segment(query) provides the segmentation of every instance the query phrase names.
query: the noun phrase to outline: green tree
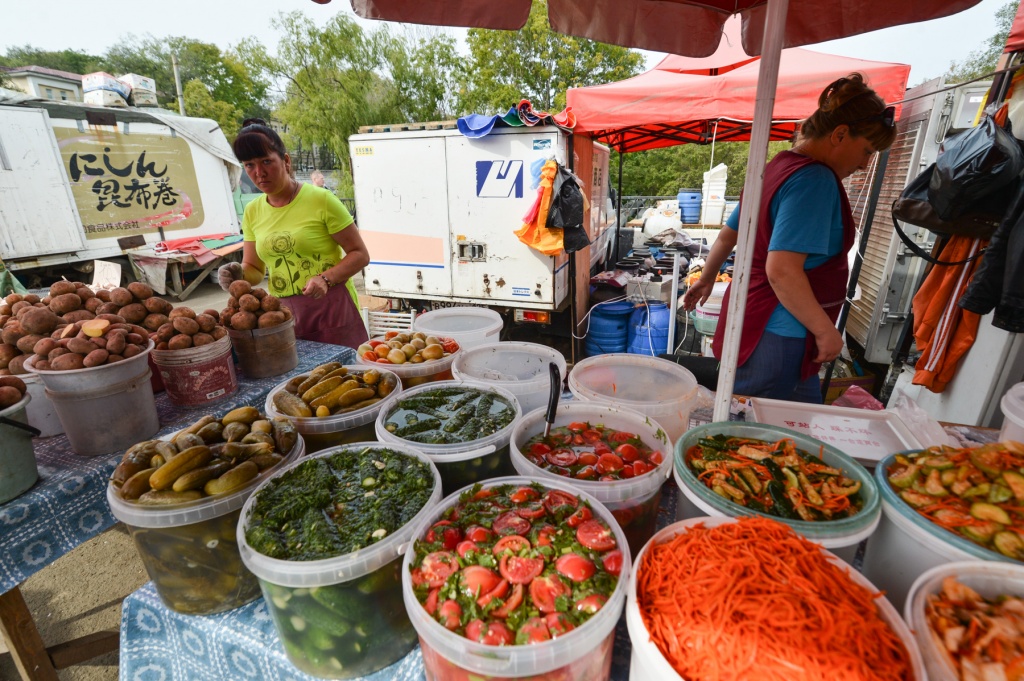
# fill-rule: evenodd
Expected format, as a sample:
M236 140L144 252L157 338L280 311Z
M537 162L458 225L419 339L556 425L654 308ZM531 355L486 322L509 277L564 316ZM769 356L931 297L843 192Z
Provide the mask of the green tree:
M1000 8L995 15L997 30L980 48L973 51L961 62L951 62L944 79L949 83L958 83L974 79L994 71L1005 46L1007 38L1019 5L1019 0L1012 0Z
M463 111L484 113L504 110L521 99L528 98L536 108L555 112L565 107L566 89L622 80L641 72L644 58L637 51L564 35L552 31L548 21L546 0L534 0L527 24L517 32L480 29L469 29L467 38L471 59L471 68L467 69L465 85L459 93Z
M74 50L68 49L57 51L48 51L27 45L9 47L4 56L0 57L0 66L27 66L32 65L79 74L83 74L98 70L102 61L101 57Z
M191 80L184 87L183 95L186 113L191 116L208 118L216 121L228 139L233 139L237 133L244 117L241 111L227 102L216 100L204 83L198 80Z
M460 114L458 96L465 68L460 65L456 39L448 33L426 32L413 30L393 45L387 56L391 77L398 96L398 104L403 112L402 120L421 122L452 119Z

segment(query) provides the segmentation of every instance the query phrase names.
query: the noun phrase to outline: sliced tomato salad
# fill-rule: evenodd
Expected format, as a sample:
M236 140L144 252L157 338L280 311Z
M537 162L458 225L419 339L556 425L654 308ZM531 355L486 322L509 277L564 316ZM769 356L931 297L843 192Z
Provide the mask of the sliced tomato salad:
M464 492L456 503L416 541L411 580L419 602L439 624L469 639L491 645L524 645L552 640L582 625L606 604L617 584L624 559L612 528L576 495L535 484L527 486L503 485L488 488L482 495L480 484Z
M636 434L582 422L573 422L567 426L554 428L548 436L538 435L530 439L522 449L527 459L536 465L559 475L584 480L607 481L628 479L643 475L657 468L664 458L662 453L647 446Z

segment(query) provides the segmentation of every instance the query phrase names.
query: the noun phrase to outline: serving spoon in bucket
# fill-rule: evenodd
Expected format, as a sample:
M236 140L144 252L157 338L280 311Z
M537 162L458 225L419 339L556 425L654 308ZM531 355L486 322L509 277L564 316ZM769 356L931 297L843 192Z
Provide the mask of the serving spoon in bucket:
M545 417L544 438L547 438L554 423L560 396L561 394L562 380L557 364L549 361L550 389L549 398Z

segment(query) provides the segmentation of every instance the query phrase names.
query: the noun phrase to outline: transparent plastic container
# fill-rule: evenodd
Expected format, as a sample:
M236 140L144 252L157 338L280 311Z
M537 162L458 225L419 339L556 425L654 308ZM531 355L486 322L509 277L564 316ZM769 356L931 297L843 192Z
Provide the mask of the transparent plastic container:
M879 525L881 516L880 497L877 484L869 472L853 459L834 447L793 430L764 424L748 424L733 422L720 422L703 425L691 430L676 443L674 473L676 483L684 494L678 499L677 520L687 519L697 516L758 516L771 518L789 526L808 539L821 544L847 562L852 563L859 543L871 536ZM818 521L792 520L752 510L724 498L700 482L684 461L685 452L700 439L719 434L773 441L785 438L791 438L798 448L821 458L826 465L841 469L847 477L861 483L860 493L863 503L861 510L852 516L836 520Z
M678 364L664 359L633 354L606 354L585 359L575 365L568 378L568 387L575 396L582 400L601 402L634 410L651 417L663 427L673 443L689 429L690 412L697 399L697 381L691 372Z
M874 472L877 487L880 492L882 519L876 531L869 541L862 568L863 574L881 589L885 590L893 604L902 609L912 585L919 576L933 567L956 561L982 560L1020 564L1008 557L985 548L934 523L920 514L901 499L888 482L888 470L894 463L896 454L892 454L878 463Z
M428 679L444 680L457 678L478 681L503 681L508 679L540 677L565 681L607 681L610 675L615 628L624 604L631 565L630 555L625 536L608 509L591 495L563 482L546 480L541 484L546 488L566 491L589 502L596 517L602 519L612 530L623 556L620 578L608 600L594 616L578 628L551 640L529 645L493 646L475 642L448 630L430 616L418 601L413 590L410 571L414 554L414 544L410 543L405 555L402 572L403 594L409 618L418 633ZM419 538L451 507L458 503L458 493L447 496L415 529L412 537ZM484 489L504 484L528 485L537 481L526 477L503 477L483 482Z
M404 607L402 593L402 555L422 520L433 515L441 495L440 476L430 460L413 448L390 443L360 442L325 450L279 470L275 477L313 458L327 457L337 452L371 448L392 450L427 463L433 476L433 491L426 505L404 526L378 543L351 553L321 560L294 561L271 558L252 549L244 538L259 489L244 506L237 527L237 540L244 563L258 578L270 613L289 660L303 672L326 678L348 678L361 677L388 666L405 656L416 644L416 636ZM355 617L343 617L338 610L355 612ZM335 610L321 605L329 601Z
M439 359L415 364L409 363L401 364L381 363L365 360L361 355L357 357L358 363L366 367L383 368L393 372L401 379L403 387L407 389L430 382L448 380L453 379L452 365L461 350L461 345L459 350ZM385 341L383 336L371 340Z
M242 331L227 329L238 361L239 368L248 378L262 378L280 375L292 370L298 365L298 360L294 327L294 319L288 319L285 323L269 328Z
M549 362L555 362L563 379L567 372L565 358L560 352L543 345L524 342L503 342L479 346L459 352L451 369L455 379L482 382L503 388L516 395L524 414L546 405L550 390L550 376L548 366Z
M38 474L32 441L32 433L15 425L0 422L0 504L15 498L32 487L38 479ZM33 398L27 392L19 402L0 411L0 418L27 425L26 408Z
M229 494L203 498L193 502L162 506L146 506L123 500L112 483L107 486L107 499L113 515L127 526L148 574L164 604L176 612L192 615L209 615L237 608L256 599L261 593L255 576L243 564L235 536L242 507L258 486L281 469L305 454L304 444L301 436L288 456L276 465L261 472L259 476L243 488Z
M480 307L452 307L431 311L417 316L413 322L413 330L432 336L452 338L458 342L462 349L468 349L487 344L498 342L503 325L503 320L500 314L488 308Z
M928 624L925 611L928 597L941 592L943 579L953 576L962 584L972 589L984 598L992 600L1002 596L1024 597L1024 566L984 561L961 561L938 566L928 570L915 580L908 594L904 610L905 619L915 636L927 670L929 681L960 681L960 676L952 659Z
M1000 405L1004 420L999 436L999 441L1011 441L1024 442L1024 383L1018 383L1010 388L1001 399Z
M323 449L352 442L371 441L376 439L374 423L386 400L377 403L353 412L322 417L296 417L283 414L278 411L273 402L274 395L283 390L289 381L287 380L275 385L266 398L264 411L270 417L283 417L290 420L305 441L308 453L317 452ZM395 373L381 366L372 368L380 372L382 379L389 377L395 384L391 395L396 395L402 392L401 382ZM363 365L345 365L350 373L361 375L371 367Z
M440 473L445 495L472 483L515 473L509 454L509 442L514 428L522 414L518 401L511 392L482 383L465 381L442 381L409 389L389 399L379 412L375 425L376 438L382 443L396 443L410 446L427 455L437 467ZM389 415L395 411L399 400L411 398L433 390L452 387L461 388L470 388L499 395L511 404L516 413L513 421L495 433L462 443L438 444L426 444L404 439L389 432L385 427Z
M61 371L46 370L42 371L33 368L34 355L27 359L24 366L26 370L38 376L47 390L63 393L98 390L115 383L124 383L141 375L147 371L149 354L156 345L151 339L145 350L137 355L112 364L106 364L95 367Z
M512 464L520 475L544 481L569 481L572 486L590 494L609 509L624 532L632 552L638 551L655 531L662 486L672 471L672 443L658 424L639 412L595 402L574 402L559 404L553 427L562 427L577 421L599 424L616 430L636 433L648 447L663 454L663 460L655 469L638 477L615 481L580 480L566 478L536 465L527 459L522 450L530 439L544 432L546 408L537 409L523 416L513 430L510 445Z
M669 663L659 649L653 642L641 616L636 594L637 571L649 546L665 542L701 523L708 528L735 521L735 518L715 517L700 517L681 521L664 528L655 534L635 559L636 570L631 574L628 585L628 596L626 606L626 622L632 646L632 652L629 681L683 681L681 677ZM881 617L901 639L909 654L914 681L927 681L922 653L914 637L894 606L884 596L876 599ZM847 568L847 574L852 581L873 591L879 590L872 583L855 570ZM834 562L839 562L838 557L826 551L826 555Z
M146 363L142 363L142 374L125 381L105 384L92 390L80 390L65 393L45 389L45 395L52 403L73 451L81 456L94 456L118 451L126 448L139 441L147 439L159 431L160 425L151 380L152 373Z

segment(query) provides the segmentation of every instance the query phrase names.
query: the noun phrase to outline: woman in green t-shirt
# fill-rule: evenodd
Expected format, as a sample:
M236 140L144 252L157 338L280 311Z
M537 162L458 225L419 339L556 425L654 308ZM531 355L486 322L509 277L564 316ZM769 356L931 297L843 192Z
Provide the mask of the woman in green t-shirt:
M279 135L260 121L243 127L233 144L234 151L248 176L265 195L248 204L243 215L243 261L223 266L219 272L220 285L226 289L234 279L244 278L253 285L261 282L268 267L268 290L290 309L295 319L296 338L339 344L354 348L368 340L358 309L358 296L350 278L369 263L369 254L351 215L342 203L329 190L299 182L292 177L290 158Z

